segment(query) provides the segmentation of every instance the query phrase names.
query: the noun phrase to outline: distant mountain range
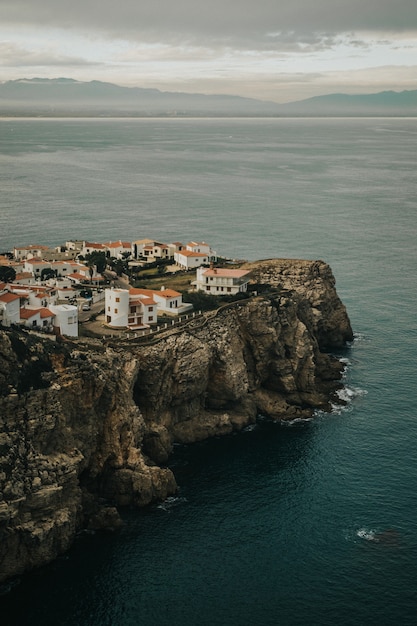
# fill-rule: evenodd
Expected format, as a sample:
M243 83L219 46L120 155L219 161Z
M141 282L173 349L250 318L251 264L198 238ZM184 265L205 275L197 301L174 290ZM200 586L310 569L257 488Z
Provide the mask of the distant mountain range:
M9 81L0 84L0 115L21 116L37 115L42 116L160 116L174 117L201 116L417 116L417 90L397 92L391 91L362 95L332 94L284 104L278 104L255 99L228 95L212 95L166 92L155 89L121 87L113 84L98 81L82 82L67 78L49 79L32 78Z

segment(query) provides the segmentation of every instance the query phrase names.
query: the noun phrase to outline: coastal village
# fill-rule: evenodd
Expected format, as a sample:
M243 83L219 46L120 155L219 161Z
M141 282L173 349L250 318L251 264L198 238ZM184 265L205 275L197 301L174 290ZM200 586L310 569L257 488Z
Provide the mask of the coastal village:
M77 240L66 241L64 246L51 247L31 244L0 254L0 326L14 326L55 336L79 337L81 325L85 329L95 321L95 332L124 331L145 334L150 332L163 320L171 320L171 324L184 315L195 314L191 294L200 293L210 300L210 295L225 298L246 294L251 276L248 270L241 269L227 259L220 259L208 243L199 241L164 243L149 239L143 239L131 242L120 241L100 243ZM179 275L183 277L181 290L172 288L173 278ZM146 282L152 277L161 279L165 284L156 288L152 279L149 288Z

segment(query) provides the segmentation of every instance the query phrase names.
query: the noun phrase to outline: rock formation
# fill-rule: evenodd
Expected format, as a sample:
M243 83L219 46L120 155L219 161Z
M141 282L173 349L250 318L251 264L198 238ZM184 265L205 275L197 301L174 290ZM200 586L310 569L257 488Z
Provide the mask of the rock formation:
M185 325L165 331L152 339L105 343L98 340L54 341L19 330L0 330L0 582L50 560L68 548L81 528L116 528L121 522L117 508L127 505L144 506L176 492L175 476L164 466L175 442L190 443L215 435L230 433L254 422L259 414L278 420L311 415L315 408L327 409L340 382L342 365L327 352L352 340L352 330L344 307L338 298L331 269L323 262L274 260L248 264L259 287L258 294L195 318Z

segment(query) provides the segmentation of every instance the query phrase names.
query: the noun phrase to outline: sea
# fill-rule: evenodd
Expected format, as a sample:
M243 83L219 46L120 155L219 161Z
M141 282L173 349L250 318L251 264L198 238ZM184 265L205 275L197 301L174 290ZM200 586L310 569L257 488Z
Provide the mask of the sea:
M180 488L177 496L143 510L123 510L124 528L115 534L81 533L70 550L54 562L0 587L0 623L4 626L409 626L417 625L417 156L417 118L261 119L4 119L0 120L0 252L25 244L59 245L72 238L107 241L154 238L163 242L205 240L222 256L251 260L276 257L322 259L332 267L339 296L346 306L356 336L353 343L337 354L345 364L343 406L336 402L331 413L318 412L312 420L280 426L260 417L257 424L237 434L187 446L176 446L170 462Z

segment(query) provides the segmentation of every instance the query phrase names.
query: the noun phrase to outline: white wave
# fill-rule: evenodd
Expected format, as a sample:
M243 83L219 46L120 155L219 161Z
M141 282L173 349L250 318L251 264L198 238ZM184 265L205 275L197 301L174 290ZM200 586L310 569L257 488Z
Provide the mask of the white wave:
M340 413L344 411L348 410L349 406L355 398L362 396L366 396L367 392L366 389L362 389L359 387L346 387L336 390L336 395L342 404L332 403L332 413Z
M287 420L281 420L280 422L280 426L285 427L292 427L302 425L306 423L310 423L314 419L312 418L293 418L295 419Z
M356 531L356 535L361 539L368 541L374 541L378 542L379 540L377 536L377 531L371 529L361 528Z
M249 424L249 425L242 429L242 432L251 432L258 428L258 425L256 424Z
M354 338L353 343L357 343L362 342L369 341L369 339L364 333L358 332L355 331L353 334Z
M171 509L184 503L188 500L184 497L180 497L172 496L170 497L169 497L163 502L157 506L158 509L166 511L170 511Z

